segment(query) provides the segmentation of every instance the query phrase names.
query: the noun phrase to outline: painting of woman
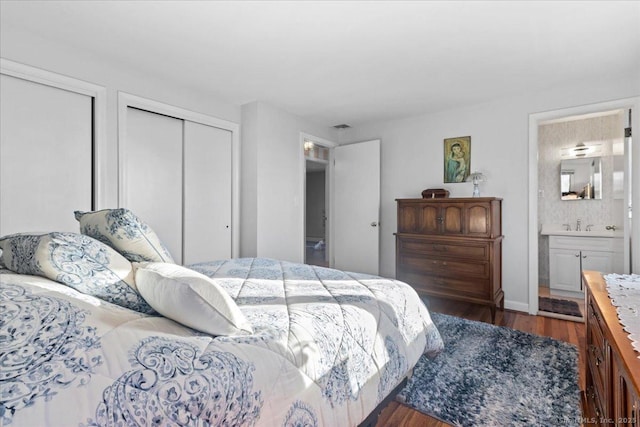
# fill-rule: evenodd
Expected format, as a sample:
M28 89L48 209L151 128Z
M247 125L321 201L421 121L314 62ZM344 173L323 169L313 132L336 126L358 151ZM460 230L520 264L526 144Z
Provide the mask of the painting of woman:
M444 183L453 183L464 182L469 175L470 165L470 137L460 137L456 138L444 139L445 144Z

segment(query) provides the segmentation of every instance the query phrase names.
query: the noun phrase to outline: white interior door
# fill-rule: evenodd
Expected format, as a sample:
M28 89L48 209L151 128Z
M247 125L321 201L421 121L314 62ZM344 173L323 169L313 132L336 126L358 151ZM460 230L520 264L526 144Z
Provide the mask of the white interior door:
M166 246L177 264L182 264L182 179L183 121L168 116L128 107L126 121L126 141L121 148L122 152L123 180L121 206L129 209L150 226Z
M184 264L231 258L231 240L232 156L232 135L230 131L185 120L184 140Z
M334 148L334 174L333 247L334 267L343 270L373 274L379 274L379 221L380 199L380 140L373 140Z
M78 231L78 225L73 214L74 210L92 210L92 97L2 74L0 78L1 93L0 100L0 235L18 232L39 231Z

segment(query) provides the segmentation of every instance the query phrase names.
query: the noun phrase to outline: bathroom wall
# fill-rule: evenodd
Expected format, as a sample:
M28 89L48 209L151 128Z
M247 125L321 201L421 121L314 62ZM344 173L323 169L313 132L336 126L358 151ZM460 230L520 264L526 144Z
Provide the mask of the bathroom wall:
M538 133L539 154L538 167L539 192L538 197L538 221L539 231L543 224L570 224L572 230L575 230L577 219L581 220L583 230L588 224L601 225L614 224L619 227L623 226L623 213L624 201L622 192L617 180L614 192L614 161L616 170L622 169L623 160L623 143L625 120L625 112L621 110L594 117L581 118L577 116L575 120L555 121L539 126ZM572 147L581 142L597 142L602 144L602 200L560 200L560 162L562 149ZM539 284L548 287L549 281L548 236L539 235Z

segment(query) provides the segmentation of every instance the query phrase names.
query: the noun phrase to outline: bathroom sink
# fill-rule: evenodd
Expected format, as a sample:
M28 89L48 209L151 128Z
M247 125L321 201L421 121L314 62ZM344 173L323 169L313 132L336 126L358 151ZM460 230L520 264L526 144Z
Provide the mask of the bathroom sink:
M570 231L566 230L564 226L553 224L546 224L542 226L541 234L544 235L570 236L581 237L622 237L623 233L621 229L611 230L606 230L605 226L593 226L589 232L584 230L578 231L572 230Z

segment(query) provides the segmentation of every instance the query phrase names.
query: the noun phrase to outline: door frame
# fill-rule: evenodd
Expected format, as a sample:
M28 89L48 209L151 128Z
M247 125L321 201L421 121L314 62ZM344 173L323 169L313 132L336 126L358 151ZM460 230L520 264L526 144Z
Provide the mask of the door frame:
M316 144L325 147L329 149L329 157L327 166L325 171L326 175L326 181L329 185L325 185L325 192L328 196L326 199L329 205L325 207L327 219L325 233L328 237L325 248L325 256L329 262L329 266L333 268L333 188L334 184L333 177L333 148L339 145L338 143L306 133L300 131L299 140L299 146L300 182L301 186L300 191L302 195L302 201L300 204L302 213L301 217L302 221L302 238L301 244L302 263L306 258L306 249L305 245L306 235L306 159L304 153L304 143L306 139L312 141Z
M118 205L122 207L126 178L124 170L121 166L123 164L126 141L127 108L131 107L184 120L190 121L230 131L232 135L232 194L231 207L232 211L231 222L231 255L233 259L239 257L240 215L240 199L239 194L240 184L240 127L237 123L207 115L124 92L118 91Z
M528 284L529 290L528 313L534 315L538 314L538 289L539 285L538 264L538 190L538 127L541 122L554 119L618 109L632 109L632 121L637 127L640 122L640 97L632 97L617 100L559 109L529 114L529 200L528 243L529 256L528 265ZM640 241L640 185L640 149L634 149L632 153L632 169L630 178L632 187L632 199L637 201L632 208L633 218L629 238L634 248L631 253L632 259L633 273L640 271L640 250L636 249Z

